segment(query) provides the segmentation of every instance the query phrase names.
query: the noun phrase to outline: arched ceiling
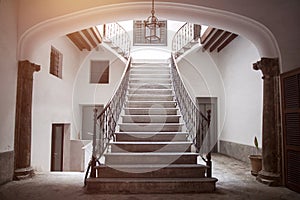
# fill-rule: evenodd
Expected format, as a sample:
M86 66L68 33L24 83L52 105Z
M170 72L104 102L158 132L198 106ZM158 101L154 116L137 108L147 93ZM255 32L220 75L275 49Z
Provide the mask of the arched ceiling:
M63 15L57 16L53 18L45 19L25 30L20 36L18 45L18 59L30 59L32 54L37 47L50 40L63 35L99 24L124 20L139 19L143 19L150 14L150 10L149 2L142 1L137 2L132 0L128 3L121 3L110 5L105 5L81 10ZM183 21L194 23L211 25L222 29L234 32L250 40L257 48L261 57L279 57L280 55L277 43L273 35L269 29L262 24L254 20L247 17L230 12L194 5L184 3L156 2L156 12L159 17L172 20ZM64 7L63 2L60 6Z

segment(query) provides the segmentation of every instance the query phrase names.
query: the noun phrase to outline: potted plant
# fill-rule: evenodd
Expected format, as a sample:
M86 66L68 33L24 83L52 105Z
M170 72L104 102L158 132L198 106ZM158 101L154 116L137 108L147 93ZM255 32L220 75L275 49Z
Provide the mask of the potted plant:
M259 153L258 155L258 150L259 150L257 137L255 136L254 140L254 144L256 148L256 154L249 155L249 157L251 165L251 173L253 176L257 176L259 171L261 171L262 167L262 157Z

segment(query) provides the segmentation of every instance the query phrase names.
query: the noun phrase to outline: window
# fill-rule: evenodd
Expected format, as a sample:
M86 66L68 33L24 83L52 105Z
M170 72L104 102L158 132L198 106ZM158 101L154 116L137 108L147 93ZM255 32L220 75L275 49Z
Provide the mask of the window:
M91 61L90 72L90 83L102 84L106 84L109 83L109 61L107 60L102 61L96 60L98 61L93 60Z
M167 46L167 22L166 20L160 21L158 22L161 24L160 29L160 34L159 32L160 38L160 40L156 41L152 41L152 43L150 43L150 41L145 38L146 30L144 25L144 21L139 20L135 20L133 23L133 45L137 46L140 45L151 45L156 46L154 45L161 46Z
M57 77L62 79L62 65L63 57L62 53L57 50L57 49L52 46L51 45L50 62L50 74L51 74Z

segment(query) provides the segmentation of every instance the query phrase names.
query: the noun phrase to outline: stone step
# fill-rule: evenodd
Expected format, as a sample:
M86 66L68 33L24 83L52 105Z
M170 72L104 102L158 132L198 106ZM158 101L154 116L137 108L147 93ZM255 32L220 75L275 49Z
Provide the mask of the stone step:
M179 123L138 123L119 123L120 132L181 132L183 124Z
M139 88L131 89L132 88L128 89L128 94L153 94L158 95L156 94L163 95L171 95L173 94L173 90L171 89L147 89Z
M132 69L130 70L130 74L169 74L170 72L170 68L165 68L167 69L160 69L162 70L156 69L158 70L139 69Z
M178 109L176 108L143 108L124 108L125 114L126 115L177 115L177 113Z
M162 84L147 82L149 83L130 83L129 85L129 89L172 89L172 84L168 83L170 84Z
M122 122L125 123L179 123L179 118L180 120L181 115L123 115L122 118Z
M170 165L101 165L96 167L97 171L97 177L102 178L159 178L201 178L205 177L205 173L207 168L205 165L195 164L182 164L180 165L174 164Z
M181 141L187 141L188 132L160 132L156 133L150 132L117 132L115 133L116 139L116 141L121 141L141 142L152 142L150 141L157 142L165 142L174 141L172 142Z
M148 78L159 79L157 78L162 79L170 79L171 77L171 75L169 74L132 74L128 77L131 79L141 79Z
M214 178L176 178L178 179L170 178L140 178L136 179L128 178L88 178L86 182L86 193L114 193L118 194L120 193L133 194L135 193L162 194L185 193L203 193L212 192L216 189L215 185L218 179Z
M154 84L152 83L159 84L171 84L172 82L172 80L170 79L153 78L143 78L133 79L133 78L129 80L129 83L138 83L147 84L149 83L152 84L150 83Z
M190 152L191 150L191 142L175 142L171 141L173 142L114 142L110 143L111 147L111 152L115 153L118 152Z
M175 108L177 104L176 101L129 101L125 103L126 107L131 108Z
M108 165L118 165L122 164L129 165L150 164L197 164L197 160L198 154L194 153L182 152L176 153L178 152L165 152L161 152L157 153L157 152L136 153L130 152L121 153L117 153L109 152L111 153L106 153L104 154L105 158L105 164Z
M156 95L152 94L128 94L127 97L129 101L173 101L174 99L174 95L162 95L154 94Z
M138 70L151 71L170 71L171 68L165 65L132 65L131 70L132 71Z

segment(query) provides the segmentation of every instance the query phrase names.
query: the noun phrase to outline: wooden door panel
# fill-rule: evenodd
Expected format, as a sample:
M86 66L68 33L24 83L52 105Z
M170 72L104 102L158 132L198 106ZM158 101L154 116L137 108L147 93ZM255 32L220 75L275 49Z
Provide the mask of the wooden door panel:
M288 72L281 75L281 82L282 104L283 139L284 147L284 162L285 182L288 188L300 192L300 67L299 69Z
M51 156L51 171L63 171L63 152L64 134L64 125L62 124L53 124L52 127L52 137Z

